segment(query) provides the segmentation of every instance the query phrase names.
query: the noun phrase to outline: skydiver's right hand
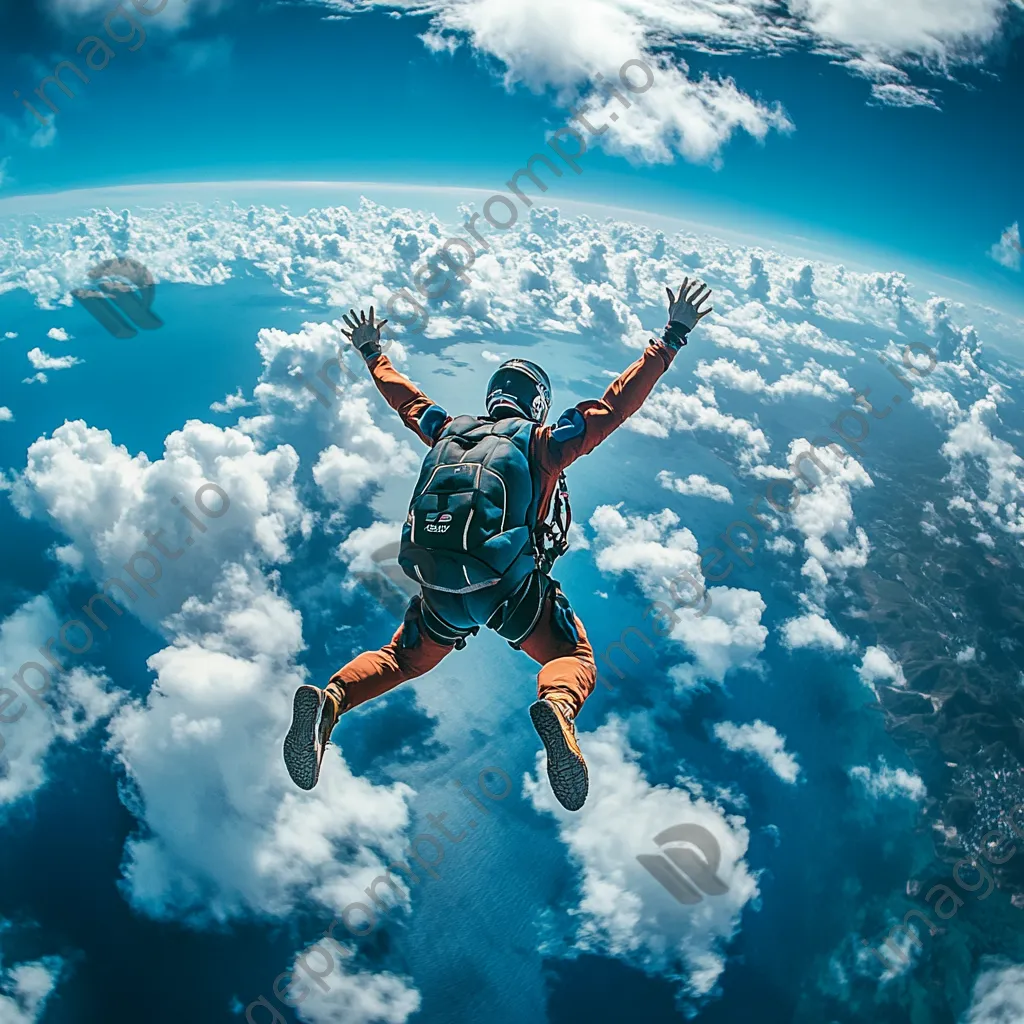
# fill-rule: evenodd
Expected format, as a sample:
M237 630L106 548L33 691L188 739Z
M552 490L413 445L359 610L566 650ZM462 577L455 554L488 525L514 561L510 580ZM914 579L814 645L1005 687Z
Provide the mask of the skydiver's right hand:
M381 329L389 322L385 319L375 323L375 310L371 305L368 320L365 311L361 310L358 317L353 308L342 317L349 330L342 329L342 333L347 337L367 362L382 351L380 336Z

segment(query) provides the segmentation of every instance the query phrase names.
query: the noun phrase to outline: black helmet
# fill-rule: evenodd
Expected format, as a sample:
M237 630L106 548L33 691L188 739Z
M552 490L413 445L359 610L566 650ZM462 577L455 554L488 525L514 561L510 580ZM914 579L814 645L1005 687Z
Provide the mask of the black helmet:
M495 372L488 383L486 401L488 415L494 416L499 407L514 410L516 414L543 424L547 418L551 401L551 381L542 367L528 360L515 358L504 362Z

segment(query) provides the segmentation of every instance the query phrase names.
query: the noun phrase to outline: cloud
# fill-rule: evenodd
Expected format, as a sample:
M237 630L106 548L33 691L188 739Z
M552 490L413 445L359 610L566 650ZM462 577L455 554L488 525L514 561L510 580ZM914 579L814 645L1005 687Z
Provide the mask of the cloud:
M0 406L0 422L11 422L14 420L14 416L9 407L4 406Z
M894 57L918 56L939 62L973 57L980 47L992 41L1000 30L1002 17L1012 6L1011 0L907 0L893 4L885 0L794 0L790 7L821 40L834 42L856 52Z
M5 970L0 978L0 1020L5 1024L38 1024L42 1019L48 1000L53 993L64 969L64 960L59 956L50 956L38 961L22 963Z
M684 432L706 431L725 434L741 442L745 447L741 454L742 461L749 463L759 462L769 450L770 446L763 432L747 420L723 412L719 407L713 389L701 386L694 394L687 394L678 388L667 387L656 390L637 413L627 421L626 428L655 437L667 438L671 432Z
M439 38L456 39L501 63L507 88L519 83L538 93L552 89L563 108L580 103L596 129L606 125L598 144L638 162L669 163L676 153L693 162L714 162L725 144L738 131L762 141L770 131L790 131L793 126L779 105L768 105L745 94L731 78L692 77L685 59L652 51L653 33L669 32L678 22L668 2L657 0L641 11L627 4L589 1L554 5L535 0L510 5L497 0L442 2L434 6L430 47L437 50ZM632 91L628 110L593 86L602 74L622 88L618 70L629 60L643 60L651 70L653 85L640 95ZM641 87L649 75L635 66L627 80Z
M140 816L140 828L125 845L125 890L134 906L157 918L182 917L195 923L222 922L239 915L282 917L310 898L336 911L353 901L379 871L382 855L398 855L411 791L405 785L379 786L353 776L335 747L329 751L321 783L311 795L294 789L279 754L294 691L307 674L296 662L304 646L301 619L264 568L290 560L288 537L308 531L309 516L295 493L296 454L288 445L262 451L239 430L190 421L165 439L163 458L155 461L114 446L110 434L79 422L68 423L32 444L12 494L20 514L45 518L70 538L96 583L120 574L132 552L146 547L148 529L178 558L165 560L155 596L141 594L130 609L169 642L147 661L155 680L147 698L124 705L111 723L109 747L126 775L125 799ZM169 499L190 503L203 481L215 481L231 499L226 512L189 546L184 535L197 529ZM153 575L150 566L139 566L143 578Z
M805 648L816 648L824 650L845 651L851 642L838 631L832 623L819 614L811 613L786 621L782 627L783 641L790 649Z
M365 497L367 489L381 485L392 477L414 474L420 467L420 458L406 442L377 426L372 417L367 397L348 397L337 409L337 421L341 428L340 435L346 438L346 446L331 445L321 453L313 469L313 476L325 498L340 508L348 507Z
M668 583L683 572L689 572L701 579L697 540L687 527L679 529L680 517L669 508L645 517L622 514L620 506L601 505L596 508L590 519L590 525L596 533L596 563L599 570L613 575L632 574L643 592L648 595L667 593Z
M1022 263L1021 258L1022 253L1020 227L1018 222L1014 222L1011 226L1005 229L998 243L994 244L989 251L990 257L1005 267L1015 271L1020 271Z
M47 519L70 539L84 556L88 573L100 582L115 576L128 580L125 567L137 551L158 553L147 531L171 552L161 561L161 579L132 606L137 615L152 626L194 594L209 594L226 566L236 563L251 568L263 561L285 561L290 557L286 541L289 532L309 530L309 515L300 503L293 484L299 458L288 444L261 452L251 437L233 428L222 428L193 419L165 438L163 458L152 462L142 451L132 457L124 446L115 446L110 432L92 427L80 420L67 423L29 445L26 466L15 482L11 497L20 515ZM135 563L141 576L157 574L145 559ZM200 502L212 511L225 510L209 519ZM222 497L206 485L213 485L227 495L226 507ZM183 512L189 511L200 521L197 527Z
M795 757L785 751L785 738L779 734L775 728L760 720L756 720L752 723L738 726L731 722L720 722L715 724L714 731L716 738L732 751L747 753L759 758L781 779L788 783L795 783L800 772L800 767Z
M142 22L148 32L158 29L166 31L176 31L189 23L192 14L204 7L216 8L222 0L171 0L162 7L150 0L146 0L145 6L151 7L152 13ZM66 23L73 23L78 26L95 32L100 27L99 16L110 11L114 5L108 0L45 0L45 4L53 15ZM93 19L97 21L96 25L89 24Z
M526 778L525 792L535 808L554 817L562 840L581 875L579 903L569 911L577 932L565 955L587 952L620 958L652 975L663 975L678 981L682 992L696 1001L709 995L725 967L725 945L738 930L742 909L758 896L757 884L744 861L750 836L740 817L727 815L719 806L680 788L649 784L637 763L639 757L629 744L624 723L614 716L597 730L579 736L591 770L591 790L585 807L577 813L567 813L555 802L545 777L542 755L538 756L536 775ZM639 854L657 854L653 837L677 823L695 824L710 832L722 852L717 874L729 890L686 907L676 903L636 859Z
M65 342L71 340L72 336L64 329L55 327L50 329L47 333L47 337L54 341Z
M336 912L355 900L381 869L381 856L397 857L408 818L409 788L401 784L380 787L352 774L336 747L328 751L319 786L311 794L298 791L287 776L279 752L288 721L292 692L306 677L295 661L303 646L300 616L270 585L236 567L227 572L209 600L192 599L168 625L174 643L151 657L147 663L157 678L147 700L127 706L111 724L111 744L143 809L145 829L126 844L126 886L133 904L156 918L180 917L202 924L247 915L285 917L310 898Z
M992 384L987 395L972 404L966 416L953 426L940 451L951 463L950 481L966 495L974 496L966 477L971 463L980 463L987 472L987 500L978 505L1000 529L1015 536L1024 536L1024 462L1010 443L995 436L992 429L993 423L999 423L998 404L1007 398L999 384Z
M940 109L929 90L920 87L899 83L875 83L871 90L872 98L882 105L905 108L916 107L926 107L936 110Z
M800 478L809 490L803 491L789 513L790 522L804 537L803 545L807 558L801 572L811 583L810 604L818 608L823 604L825 588L830 578L843 580L850 569L865 567L870 551L869 539L863 528L854 527L852 490L874 486L873 480L854 457L838 450L838 445L834 448L817 448L788 472L792 479ZM790 444L786 465L792 467L801 453L812 451L811 443L806 438L797 438Z
M681 263L715 287L715 314L702 324L703 338L786 363L796 347L851 359L862 355L842 339L855 327L859 336L880 345L912 324L939 329L932 299L917 301L904 276L892 271L863 272L687 232L672 235L627 222L562 217L555 209L534 206L508 231L487 233L488 250L478 252L467 283L459 281L430 305L427 338L494 337L505 331L590 333L605 341L641 349L649 337L643 325L664 316L665 282L675 283ZM133 209L112 217L98 210L42 225L15 218L0 239L0 290L23 289L45 310L69 305L96 260L123 254L146 264L156 281L208 286L225 283L244 268L267 277L279 292L320 308L375 305L384 311L395 290L406 287L426 254L437 251L439 239L460 230L427 212L388 207L363 199L356 205L313 209L301 214L266 206L166 204L158 209ZM311 415L329 433L335 413L315 398L335 399L330 385L316 379L325 362L341 355L351 374L329 365L326 371L344 394L365 394L363 368L335 323L310 323L295 334L269 329L259 332L264 369L254 395L267 415L296 418ZM663 438L673 430L718 431L743 440L753 461L768 442L756 425L729 415L708 386L689 396L661 385L629 426ZM747 293L755 260L766 289L762 299L752 300ZM397 306L412 328L423 326L421 316L409 318L404 298ZM936 298L946 308L939 320L948 321L956 304ZM397 341L388 354L400 362L403 354Z
M644 596L676 610L667 638L682 643L694 661L674 666L669 673L684 688L700 685L704 681L722 682L731 670L753 666L765 643L767 630L760 621L766 607L758 592L724 586L707 588L701 598L693 588L705 588L696 539L688 528L678 529L680 518L669 509L643 517L622 514L618 506L598 506L589 522L596 534L594 546L598 570L613 575L632 574Z
M970 1006L965 1015L963 1024L1003 1024L1024 1018L1024 966L990 958L982 961L984 968L979 974L975 982Z
M533 0L510 5L499 0L377 0L369 5L353 0L316 0L332 9L352 13L376 6L432 15L429 31L420 36L432 52L451 51L463 44L499 63L507 88L520 82L535 92L552 91L564 107L576 101L599 72L612 79L623 61L640 57L657 70L659 84L648 93L655 101L631 120L624 115L600 141L614 151L628 152L636 159L659 161L674 150L690 160L711 160L735 130L742 130L761 140L770 130L787 131L792 126L782 109L748 97L730 78L691 78L683 49L713 56L721 66L731 54L749 52L776 55L791 49L810 50L829 57L858 76L872 79L872 100L896 106L934 105L928 90L911 84L900 65L950 78L957 63L981 61L984 49L998 37L1014 0L907 0L895 5L882 0L794 0L781 18L775 6L762 0L650 0L642 5L623 0L587 0L555 5Z
M727 487L713 483L704 476L697 474L692 474L684 479L676 477L667 470L663 470L658 473L657 479L662 486L685 496L704 497L719 502L732 504L733 500L731 493Z
M294 978L305 976L299 970L303 957L309 957L314 971L327 972L327 954L335 966L325 974L323 983L327 989L301 981L290 986L290 998L298 1003L295 1012L297 1017L308 1024L403 1024L420 1008L421 998L410 978L397 976L387 971L375 972L349 969L346 965L346 959L333 942L327 940L303 950L290 969Z
M243 395L241 387L238 387L235 393L226 395L223 401L215 401L209 407L211 411L218 413L229 413L237 409L247 407L253 404Z
M60 741L72 742L84 735L114 710L123 695L111 687L109 679L73 665L71 657L58 647L54 656L68 671L59 671L39 653L50 638L56 639L63 624L79 615L77 610L61 619L48 597L38 596L25 602L0 623L0 678L19 698L10 703L4 702L4 717L15 719L4 724L0 736L0 807L14 803L35 791L46 781L45 761L52 747ZM25 686L39 692L41 704L32 699L18 684L18 673ZM67 634L72 643L81 643L81 636L75 629Z
M861 663L857 670L858 675L864 684L874 689L877 682L882 681L900 687L906 686L906 681L902 668L885 649L877 646L870 646L866 649Z
M874 772L869 766L855 766L849 770L850 777L860 783L869 794L877 798L895 799L901 797L917 801L923 800L927 794L926 788L921 778L900 768L894 769L890 768L884 758L879 758L878 767Z
M760 393L772 398L782 398L794 395L810 395L822 398L832 398L838 395L848 395L852 389L845 379L835 371L821 366L812 359L800 372L785 375L770 384L755 370L745 370L731 360L720 358L711 363L701 360L693 374L709 384L718 384L748 393Z
M26 354L33 367L38 370L60 370L69 368L83 361L73 356L51 357L36 346Z

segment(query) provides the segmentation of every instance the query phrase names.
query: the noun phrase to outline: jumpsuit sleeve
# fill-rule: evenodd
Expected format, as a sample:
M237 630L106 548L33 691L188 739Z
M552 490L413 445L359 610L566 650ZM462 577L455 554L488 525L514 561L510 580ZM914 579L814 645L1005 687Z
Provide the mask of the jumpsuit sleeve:
M415 433L426 444L432 447L443 430L453 418L441 407L435 403L405 376L395 368L386 355L380 354L369 361L368 366L378 389L385 400L398 414L405 425Z
M542 428L538 433L536 449L544 476L559 473L580 457L589 453L640 408L661 376L671 364L675 353L661 345L650 344L642 355L611 383L600 400L583 401L563 414L555 425Z

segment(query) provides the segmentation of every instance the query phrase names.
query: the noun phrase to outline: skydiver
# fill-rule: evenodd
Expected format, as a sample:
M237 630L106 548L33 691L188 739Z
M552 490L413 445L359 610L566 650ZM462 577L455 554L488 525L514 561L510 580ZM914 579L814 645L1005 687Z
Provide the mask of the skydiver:
M324 689L302 684L294 694L292 723L284 742L284 761L295 784L306 791L316 786L327 741L342 714L428 672L485 625L540 664L537 700L528 711L546 751L548 777L555 796L571 812L584 806L589 784L587 766L576 739L574 722L596 682L596 663L583 625L550 572L555 559L565 552L571 516L564 470L578 458L591 452L642 405L695 326L713 307L700 308L712 292L703 282L685 279L676 295L668 287L669 319L660 339L651 339L642 355L610 384L601 400L586 400L564 412L553 426L545 426L551 403L551 380L538 364L518 357L505 362L492 374L486 392L486 415L451 416L396 369L381 349L380 330L388 321L375 322L375 311L345 314L345 335L364 358L380 394L428 448L403 530L398 562L419 587L390 643L379 650L362 653L336 672Z

